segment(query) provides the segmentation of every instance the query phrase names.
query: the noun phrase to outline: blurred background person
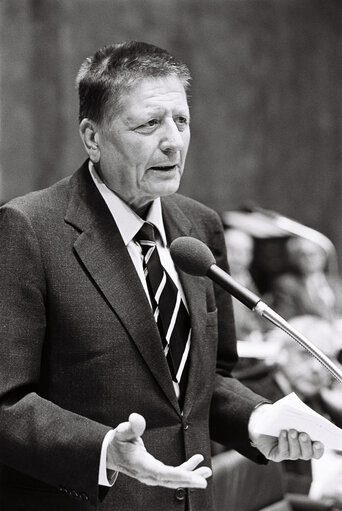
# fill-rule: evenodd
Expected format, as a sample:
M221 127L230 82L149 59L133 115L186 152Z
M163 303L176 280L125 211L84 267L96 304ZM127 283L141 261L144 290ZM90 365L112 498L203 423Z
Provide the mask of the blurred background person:
M283 396L280 390L273 383L273 375L275 360L277 356L276 342L266 342L265 332L271 327L269 323L239 301L233 297L234 316L238 342L239 361L234 369L234 376L250 388L271 400L275 401ZM227 227L224 231L231 276L238 282L254 293L260 296L260 291L257 286L250 271L250 267L253 261L254 253L254 239L250 234L240 229Z
M331 276L327 271L327 255L322 247L312 241L298 237L288 239L286 246L289 265L289 271L274 280L272 291L272 306L279 314L287 320L296 316L309 314L324 318L330 321L336 320L342 316L342 289L339 277L335 275Z
M250 266L253 260L254 250L254 241L252 236L242 230L235 228L226 228L224 231L225 240L228 252L229 265L231 276L238 282L256 294L260 293L254 280L250 272ZM235 324L238 340L243 340L250 339L261 340L262 336L262 331L265 327L265 321L261 319L253 312L239 301L233 297L233 301Z
M238 301L233 299L241 358L233 374L255 391L274 401L294 391L305 402L316 411L334 422L338 427L342 426L342 388L316 359L280 329L269 329L272 325L260 318ZM280 275L274 281L274 296L270 293L263 299L327 355L336 360L341 357L342 339L340 329L341 291L339 278L331 276L327 271L327 255L321 246L304 238L292 237L286 242L288 258L292 271ZM342 459L337 453L328 453L331 467L329 485L324 484L323 474L327 473L322 464L315 464L314 479L310 464L299 461L287 461L283 463L285 471L285 487L289 492L308 493L312 487L311 495L316 498L327 497L336 499L340 497L339 483L342 471ZM253 237L241 230L233 228L225 230L225 235L231 274L235 279L260 296L259 292L250 272L253 256ZM254 345L246 342L254 339Z
M213 475L216 510L249 511L263 509L268 504L267 510L316 510L321 509L337 511L342 508L342 456L337 452L329 450L322 459L309 463L298 460L289 460L282 462L280 467L273 464L267 467L255 467L248 461L235 452L217 452L213 459ZM250 364L250 373L247 378L241 371L241 379L253 389L261 386L265 396L271 399L283 397L294 391L309 407L342 428L342 387L331 375L328 370L307 351L280 329L274 327L264 338L264 345L276 343L279 349L268 377L261 378L259 373L252 373ZM342 341L340 333L331 322L316 316L305 315L294 318L288 322L304 335L336 363L336 357L341 348Z
M336 410L333 420L338 426L342 428L342 420L337 413L339 404L342 412L342 386L335 380L331 374L318 360L280 329L276 329L269 333L269 339L276 339L281 345L281 351L282 355L279 359L278 369L275 379L285 395L293 391L307 404L323 415L328 415L331 419L331 414L327 406L326 401L331 392L338 392L340 403L336 402ZM292 318L289 323L329 357L335 361L342 345L341 335L331 322L316 316L305 315Z
M274 401L294 391L306 403L316 411L334 422L338 427L342 426L342 388L316 359L280 329L271 329L272 325L259 317L234 298L233 300L240 350L240 360L233 374L248 387ZM273 282L272 292L262 298L327 355L335 360L341 357L342 338L339 319L341 312L341 284L338 276L329 274L327 254L321 246L314 242L300 237L290 237L285 244L288 266L291 270L279 275ZM284 461L284 485L287 491L297 493L308 494L311 488L311 496L318 499L323 498L341 502L340 482L342 478L342 459L338 454L329 452L328 460L331 468L328 472L324 463L316 463L312 471L311 465L300 461ZM225 232L231 275L242 284L260 296L260 293L251 274L250 269L253 263L254 245L253 236L236 228L227 228ZM329 473L329 486L325 483ZM244 464L240 470L244 473ZM254 340L254 344L246 342Z
M306 350L279 328L269 332L269 339L277 340L281 345L281 354L278 358L277 370L273 372L274 384L285 395L294 392L309 406L341 428L342 424L342 387L322 364ZM342 507L342 459L340 453L329 451L324 463L312 464L314 470L307 464L300 461L287 461L283 463L286 469L287 486L289 490L303 492L307 488L313 498L336 499ZM331 322L316 316L305 315L292 318L289 322L295 329L299 331L324 353L338 365L337 357L341 349L342 341L340 333ZM325 484L329 479L329 485Z

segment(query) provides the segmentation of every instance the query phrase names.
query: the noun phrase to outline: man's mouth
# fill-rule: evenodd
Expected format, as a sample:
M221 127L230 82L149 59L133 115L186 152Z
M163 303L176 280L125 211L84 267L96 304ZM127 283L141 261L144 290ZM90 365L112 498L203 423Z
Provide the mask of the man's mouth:
M174 170L177 166L177 164L173 164L175 165L171 165L155 166L149 168L153 170L163 171L167 171Z

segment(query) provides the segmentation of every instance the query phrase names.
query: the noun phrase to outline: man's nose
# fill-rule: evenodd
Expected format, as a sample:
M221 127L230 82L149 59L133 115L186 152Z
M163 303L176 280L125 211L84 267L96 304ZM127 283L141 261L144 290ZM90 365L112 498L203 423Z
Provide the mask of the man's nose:
M168 120L165 124L160 143L160 147L163 152L176 152L182 150L184 146L183 138L176 124L173 120Z

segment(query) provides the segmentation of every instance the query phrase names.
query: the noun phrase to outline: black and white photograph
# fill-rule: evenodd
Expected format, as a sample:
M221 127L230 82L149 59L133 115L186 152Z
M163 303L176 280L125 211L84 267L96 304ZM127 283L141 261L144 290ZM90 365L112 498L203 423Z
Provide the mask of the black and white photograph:
M342 511L342 197L342 2L338 0L0 0L0 511Z

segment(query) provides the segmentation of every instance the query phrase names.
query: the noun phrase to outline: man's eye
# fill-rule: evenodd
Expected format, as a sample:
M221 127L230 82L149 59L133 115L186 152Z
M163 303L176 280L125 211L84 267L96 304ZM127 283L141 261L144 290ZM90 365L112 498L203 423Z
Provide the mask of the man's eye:
M189 121L186 117L180 116L176 118L175 121L177 125L179 130L181 130L181 131L185 129L189 123Z
M160 123L161 122L157 119L152 119L147 122L141 125L137 128L138 131L143 132L148 132L153 131L153 129L157 127Z

